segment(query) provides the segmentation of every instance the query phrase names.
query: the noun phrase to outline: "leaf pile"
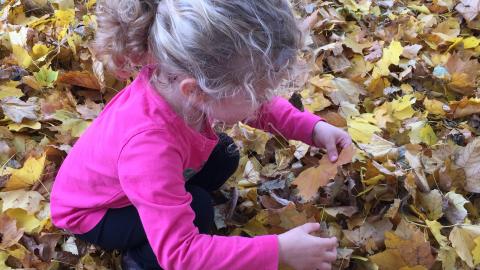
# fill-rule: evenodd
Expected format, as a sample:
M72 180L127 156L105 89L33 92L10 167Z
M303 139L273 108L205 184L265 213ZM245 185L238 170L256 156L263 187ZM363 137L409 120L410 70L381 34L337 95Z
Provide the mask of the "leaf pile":
M116 257L89 246L70 235L53 227L50 218L49 196L55 175L62 161L76 140L101 111L104 105L116 92L124 87L125 82L118 82L111 76L103 73L103 65L92 56L89 46L96 30L96 21L93 15L95 0L84 1L62 0L37 0L11 1L0 1L0 155L2 167L0 175L0 269L30 268L35 269L56 269L60 267L76 266L85 269L112 269L116 262Z
M292 2L299 17L305 17L317 11L320 20L313 28L301 57L312 67L309 76L297 80L293 90L290 84L283 86L297 107L315 112L333 125L347 129L356 144L342 152L337 163L330 163L322 150L238 124L228 131L240 146L242 154L239 169L216 197L215 220L219 233L230 235L257 235L283 232L306 222L319 221L323 227L318 236L336 236L340 242L335 269L473 269L480 264L480 137L479 54L480 4L478 0L437 0L429 1L361 0L307 1ZM84 269L118 269L118 257L89 245L52 226L49 211L49 194L56 172L73 144L104 106L128 82L120 82L104 71L103 65L92 55L89 44L95 32L94 0L0 0L0 161L2 165L0 180L0 269L28 268L55 269L69 266Z

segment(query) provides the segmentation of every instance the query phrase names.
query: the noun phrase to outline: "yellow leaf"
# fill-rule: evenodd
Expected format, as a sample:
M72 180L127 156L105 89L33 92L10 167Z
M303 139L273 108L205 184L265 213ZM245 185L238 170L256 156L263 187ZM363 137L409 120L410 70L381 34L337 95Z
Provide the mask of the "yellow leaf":
M348 128L348 132L351 136L354 141L361 143L369 143L373 135L377 132L381 132L381 129L377 127L375 117L374 119L373 114L366 113L356 117L352 117L352 119L348 119L347 122Z
M370 43L363 43L361 44L354 40L355 36L355 35L350 34L352 35L346 35L348 36L344 38L344 45L352 49L355 53L362 54L363 50L372 46L372 44Z
M25 211L25 210L17 208L15 209L9 209L5 211L6 215L16 220L17 222L17 226L22 229L27 233L32 233L37 231L42 228L40 227L42 222L33 215L29 214Z
M474 264L472 255L472 251L476 245L474 240L480 236L480 226L456 226L450 233L449 238L455 250L458 255L469 267L473 268Z
M17 132L25 128L34 129L32 130L37 130L41 129L41 123L37 121L29 120L24 119L21 123L14 123L14 122L7 125L7 128L12 131L16 131Z
M333 81L335 77L329 74L327 74L320 76L318 75L310 79L309 82L314 86L327 93L332 92L337 90L337 88L334 84Z
M68 132L74 137L80 137L80 136L88 127L91 123L91 121L86 121L83 119L79 118L78 114L62 109L61 110L57 110L54 115L54 118L62 122L61 130Z
M384 76L388 76L390 73L389 66L393 64L394 65L398 65L400 60L400 56L403 52L403 48L400 42L396 41L392 41L389 46L388 48L384 48L383 50L383 54L382 58L378 61L373 71L372 75L374 79Z
M86 5L87 9L89 9L93 7L96 3L96 0L88 0L87 4Z
M50 50L46 45L42 44L35 44L32 49L32 56L37 60L47 55L50 51Z
M471 36L469 37L464 39L463 41L463 45L465 49L470 49L478 47L480 44L480 39L477 38L473 36Z
M437 221L435 221L425 220L426 223L433 235L441 247L446 247L448 244L448 239L443 235L442 235L440 229L441 231L442 225Z
M425 121L417 121L419 122L412 123L408 126L411 130L408 135L409 135L411 142L411 143L416 144L422 143L422 142L426 144L431 145L435 144L438 140L438 139L435 133L430 125Z
M427 98L425 98L424 103L424 105L426 109L430 114L441 115L443 116L446 115L445 109L443 108L447 106L445 104L435 99L431 100Z
M9 270L13 269L11 268L5 264L5 261L8 259L9 255L9 254L3 251L0 251L0 269L5 270Z
M16 248L12 249L14 248L8 250L8 254L20 260L22 260L26 257L25 256L29 251L22 245L17 245ZM2 268L1 267L1 263L0 265L0 269L4 269Z
M73 9L68 9L64 10L55 10L55 25L58 27L64 27L69 25L73 23L75 18L75 10Z
M428 145L433 145L437 143L438 139L432 127L427 123L426 123L422 129L421 128L420 135L421 141Z
M261 130L253 128L239 122L232 130L232 137L243 142L243 148L254 151L258 154L263 155L265 151L265 146L267 142L270 138L270 135L266 133Z
M24 95L20 88L16 88L20 83L16 81L10 81L2 85L0 85L0 99L2 99L6 97L21 97Z
M407 7L413 10L426 14L430 14L431 13L429 9L424 5L418 5L412 4Z
M312 93L311 89L307 89L303 91L302 90L301 94L303 98L304 107L309 111L312 112L317 112L322 110L330 106L332 103L326 98L322 92L318 93L319 92L314 92Z
M478 265L480 262L480 236L479 236L474 239L475 247L472 251L472 253L473 261L474 265Z
M26 47L27 35L27 28L24 27L23 26L19 32L9 32L9 36L12 48L12 51L19 65L24 68L28 68L31 64L32 63L32 59L25 48Z
M416 99L411 95L407 95L395 100L390 103L391 113L393 117L399 120L404 120L410 118L414 115L415 112L411 105L414 103Z
M7 173L3 173L3 175L7 174L11 174L10 178L6 181L5 190L12 190L24 188L31 186L41 178L45 164L46 156L45 152L43 155L37 159L35 157L31 157L26 160L23 167L20 169L15 169L8 167L6 169Z
M410 94L414 92L414 91L413 87L409 84L402 84L400 88L401 88L402 92L405 94Z

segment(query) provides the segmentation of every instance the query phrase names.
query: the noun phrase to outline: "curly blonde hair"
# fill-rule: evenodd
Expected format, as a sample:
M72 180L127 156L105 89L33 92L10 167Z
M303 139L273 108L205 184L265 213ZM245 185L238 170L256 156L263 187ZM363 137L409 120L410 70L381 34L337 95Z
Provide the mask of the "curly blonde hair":
M240 91L245 91L254 106L259 102L259 95L255 88L259 82L268 86L276 85L286 73L295 66L297 54L302 45L302 35L287 0L160 0L102 0L97 3L97 14L98 28L94 45L97 56L105 60L108 67L120 75L128 74L133 67L142 65L149 61L158 64L163 72L168 72L169 78L185 74L196 79L201 90L214 99L235 95ZM151 81L162 88L162 81L158 78Z

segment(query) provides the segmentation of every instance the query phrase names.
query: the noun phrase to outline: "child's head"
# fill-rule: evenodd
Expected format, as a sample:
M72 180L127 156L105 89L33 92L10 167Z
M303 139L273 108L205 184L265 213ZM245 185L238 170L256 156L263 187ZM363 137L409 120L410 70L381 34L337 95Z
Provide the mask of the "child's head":
M156 74L152 79L153 84L169 100L184 100L185 108L192 107L207 114L211 117L229 122L239 120L247 116L259 106L288 74L296 62L297 52L301 45L302 38L287 0L103 0L98 3L98 21L99 27L95 44L96 53L104 58L109 58L108 66L117 72L128 71L132 66L153 63L159 65Z

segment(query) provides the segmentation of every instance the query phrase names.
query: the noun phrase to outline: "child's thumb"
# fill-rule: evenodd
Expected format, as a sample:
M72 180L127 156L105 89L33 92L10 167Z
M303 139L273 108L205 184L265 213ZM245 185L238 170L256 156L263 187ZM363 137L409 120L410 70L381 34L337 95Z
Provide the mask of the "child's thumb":
M338 158L338 153L335 143L334 145L333 143L326 146L327 150L327 152L329 159L332 163L336 162Z
M310 233L316 231L320 229L320 224L318 223L305 223L299 227L299 229L306 233Z

